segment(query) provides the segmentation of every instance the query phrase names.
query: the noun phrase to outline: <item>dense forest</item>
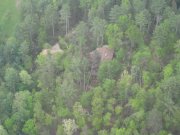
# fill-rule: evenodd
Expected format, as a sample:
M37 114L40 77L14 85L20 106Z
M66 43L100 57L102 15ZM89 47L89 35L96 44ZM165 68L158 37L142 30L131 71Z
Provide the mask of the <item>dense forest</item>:
M180 0L13 0L1 0L0 5L0 135L180 135Z

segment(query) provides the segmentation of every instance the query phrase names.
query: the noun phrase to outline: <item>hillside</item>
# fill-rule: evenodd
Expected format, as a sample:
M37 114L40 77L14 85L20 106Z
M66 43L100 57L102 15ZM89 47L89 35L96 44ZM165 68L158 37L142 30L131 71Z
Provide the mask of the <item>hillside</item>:
M1 0L0 7L0 119L0 135L180 135L180 28L180 4L179 0L18 0Z

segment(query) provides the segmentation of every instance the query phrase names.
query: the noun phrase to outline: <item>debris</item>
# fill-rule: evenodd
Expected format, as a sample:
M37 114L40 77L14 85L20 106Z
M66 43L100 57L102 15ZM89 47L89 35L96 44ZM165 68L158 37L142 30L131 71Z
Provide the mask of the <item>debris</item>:
M41 53L43 55L47 55L49 53L50 54L63 53L63 51L60 47L58 43L55 44L55 45L50 48L52 49L43 49Z

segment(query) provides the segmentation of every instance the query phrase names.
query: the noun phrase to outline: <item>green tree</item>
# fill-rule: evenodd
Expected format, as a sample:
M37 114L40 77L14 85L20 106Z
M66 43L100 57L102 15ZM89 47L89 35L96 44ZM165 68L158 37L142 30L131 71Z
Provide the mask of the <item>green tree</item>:
M106 61L100 64L100 66L98 70L98 79L102 82L106 79L114 79L118 76L115 76L120 73L121 69L121 64L120 66L119 62L115 59L111 61Z
M145 31L146 33L150 26L151 19L149 11L145 9L146 10L141 11L140 13L136 14L135 18L136 22L135 20L136 23L139 27L141 32L145 33Z
M30 92L28 91L19 91L21 92L17 92L15 95L15 99L13 101L12 110L13 108L12 112L13 110L13 116L14 114L17 118L16 117L17 121L21 122L22 120L22 122L26 120L32 116L32 112L33 106L32 96Z
M92 114L93 112L92 117L92 125L93 125L95 129L101 129L101 127L103 123L103 119L102 116L103 118L104 107L104 103L102 95L103 97L103 92L101 87L98 87L94 89L94 95L93 95L91 104L92 106Z
M86 44L87 40L88 28L87 24L84 22L80 22L76 28L75 30L76 32L76 36L77 42L80 48L81 52L83 52L83 49Z
M130 12L130 5L131 7L130 3L131 4L129 0L123 0L121 2L121 4L120 8L121 6L121 11L123 15L128 15Z
M34 0L29 0L31 1L26 0L25 1L21 3L21 8L20 8L22 16L23 17L24 17L28 14L32 14L31 15L37 12L37 3L36 2L38 1Z
M7 131L6 131L2 125L0 125L0 135L8 135Z
M105 130L100 130L99 132L98 130L98 135L108 135L108 132Z
M78 102L76 102L73 107L73 114L76 119L77 123L79 127L83 127L85 125L86 121L85 120L85 114L86 116L85 112L86 114L85 109L83 109L82 105Z
M5 77L4 75L5 83L6 85L9 90L15 93L17 89L17 84L19 80L19 78L17 70L16 70L13 68L7 68L5 72Z
M84 11L84 18L87 19L88 17L88 11L91 5L91 0L79 0L80 4L80 6Z
M108 96L109 97L113 97L114 93L115 95L116 87L116 81L115 80L107 79L106 80L105 79L102 85L102 86L104 90Z
M172 54L172 53L174 50L174 45L176 41L177 37L175 33L173 32L172 31L171 24L169 19L164 20L162 23L159 24L161 25L157 26L154 32L153 39L151 43L152 47L153 46L157 45L162 48L158 51L159 55L163 61L165 61L169 60L169 56L166 55L167 53Z
M18 55L20 56L20 60L22 63L21 64L25 69L29 71L30 69L31 71L32 65L32 61L33 63L32 58L30 55L30 45L27 41L23 41L20 45L20 47L18 49Z
M76 124L74 119L64 119L63 122L64 131L66 135L73 135L74 131L75 133L78 128L78 126Z
M7 39L6 44L3 49L3 53L2 51L3 55L4 60L5 58L5 62L11 64L9 63L20 64L18 58L19 60L18 56L19 57L17 52L18 52L19 45L18 47L17 42L17 40L13 37L11 37Z
M162 116L160 112L158 110L154 109L153 110L149 112L147 118L146 122L147 130L149 134L157 134L162 128Z
M121 104L123 104L127 103L127 101L129 98L129 96L131 88L132 80L132 76L125 70L124 70L121 76L121 78L118 83L117 86L119 91L118 92L119 99Z
M166 1L164 0L152 0L151 6L150 7L151 11L154 15L156 19L156 26L160 23L161 19L161 16L163 12L164 8L165 6L166 8Z
M139 45L143 44L143 41L142 34L139 29L136 25L133 25L129 26L129 27L126 32L127 35L131 43L130 48L132 49L136 47L136 44Z
M57 84L56 88L59 100L60 98L62 103L63 102L65 105L65 106L70 108L75 104L73 103L77 100L78 96L78 92L79 92L73 79L76 76L73 76L72 72L65 71L64 76L65 77L62 82L61 84Z
M8 91L6 87L5 88L5 84L1 84L0 89L0 109L1 107L0 113L0 117L2 122L6 120L4 119L7 119L11 112L12 103L13 99L13 93Z
M123 34L122 34L121 30L118 26L117 24L109 24L106 29L106 33L105 33L108 44L108 45L116 50L119 50L121 46L122 42L122 40L121 39Z
M135 0L131 1L132 5L131 3L131 8L133 8L134 8L135 14L139 13L139 12L144 10L145 8L145 2L140 0ZM133 9L131 9L131 10L132 10Z
M119 17L117 24L122 32L124 32L132 25L132 21L128 15L123 15Z
M27 120L22 129L23 133L27 134L28 135L37 135L37 131L35 123L36 122L32 119L28 119L30 120Z
M167 64L169 65L165 66L163 71L164 75L164 79L166 79L170 77L173 73L173 68L171 64Z
M96 40L96 45L97 47L103 45L104 39L105 29L106 25L106 21L102 19L95 17L92 22L91 33L92 31L93 36Z
M45 18L44 16L45 20L45 25L48 31L50 27L52 30L52 34L54 38L55 34L55 25L57 24L58 18L58 13L55 8L54 5L50 4L46 7L45 12Z
M56 68L55 68L56 66L55 62L56 60L54 56L53 58L53 55L48 54L47 56L45 55L40 54L40 56L39 54L36 61L38 65L38 67L37 72L36 70L38 77L37 75L38 79L38 87L43 88L41 89L46 89L50 90L51 89L53 90L55 87L55 76Z
M57 131L56 134L59 135L65 134L64 131L63 126L62 125L58 125Z
M90 107L91 103L91 101L93 93L92 91L87 91L83 92L80 98L80 101L83 107Z
M71 14L70 9L70 7L68 3L65 4L64 3L60 12L62 22L63 20L65 24L65 28L66 36L68 34L69 30L69 24L70 26L69 22Z
M32 110L33 106L31 93L28 91L19 91L21 92L17 92L14 96L13 102L12 105L12 114L9 118L5 120L5 126L9 133L12 134L20 134L22 132L22 128L26 120L30 119L31 116L32 118Z
M20 79L21 80L23 84L28 85L30 85L32 83L32 79L31 75L29 75L27 71L23 70L19 73Z
M38 44L36 38L37 40L38 31L39 23L37 14L32 14L34 15L27 14L29 15L26 15L24 19L17 27L16 32L16 36L18 40L22 42L27 41L30 45L29 49L31 50L29 50L31 57L32 55L34 59L35 54L36 56L39 49L39 46L36 44Z
M121 14L121 9L119 5L113 5L115 6L111 9L110 14L109 16L111 17L109 17L112 23L117 23L119 18Z
M108 112L108 113L105 114L103 118L103 124L106 126L110 126L111 124L111 120L112 114Z

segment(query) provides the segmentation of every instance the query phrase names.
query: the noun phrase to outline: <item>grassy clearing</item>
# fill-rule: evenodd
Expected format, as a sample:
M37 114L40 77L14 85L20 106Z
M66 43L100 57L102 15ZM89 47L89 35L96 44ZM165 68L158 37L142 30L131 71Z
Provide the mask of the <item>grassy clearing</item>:
M4 34L11 35L13 32L17 23L19 22L19 12L16 6L16 0L1 0L0 5L0 20L1 32L4 32Z

